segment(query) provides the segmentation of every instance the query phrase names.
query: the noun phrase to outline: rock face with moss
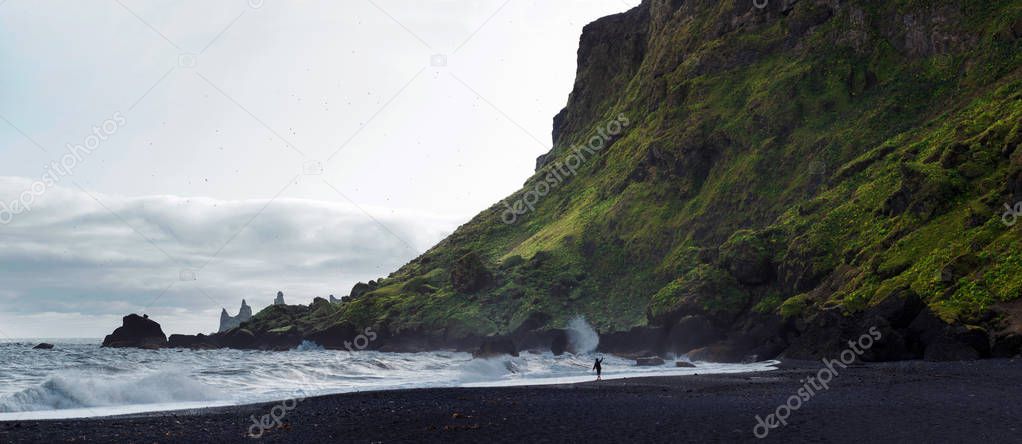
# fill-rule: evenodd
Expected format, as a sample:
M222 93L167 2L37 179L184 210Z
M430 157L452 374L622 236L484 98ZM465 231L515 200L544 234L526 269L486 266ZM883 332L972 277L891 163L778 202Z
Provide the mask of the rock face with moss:
M914 1L771 0L762 10L751 1L645 0L639 7L585 26L580 42L577 81L564 110L553 119L554 148L537 161L538 170L518 192L473 218L444 241L373 286L363 284L343 303L286 313L273 306L234 333L239 344L265 336L275 338L312 338L335 347L366 326L381 333L373 348L407 350L443 347L470 349L511 339L517 348L563 346L565 325L582 314L599 330L603 350L695 353L708 359L830 356L874 326L883 336L867 359L967 359L1018 354L1022 336L1022 227L1004 212L1022 200L1022 7L1017 1L989 0ZM601 132L614 120L629 123L612 138Z

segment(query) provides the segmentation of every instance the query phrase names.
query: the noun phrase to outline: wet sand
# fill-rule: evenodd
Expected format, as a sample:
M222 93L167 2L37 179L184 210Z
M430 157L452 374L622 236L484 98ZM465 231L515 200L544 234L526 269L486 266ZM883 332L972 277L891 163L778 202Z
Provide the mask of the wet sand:
M299 402L257 440L246 435L259 431L251 418L271 414L277 403L90 419L0 422L0 443L71 442L105 443L338 442L657 442L982 442L987 443L1022 442L1022 359L950 363L910 362L856 365L840 370L827 389L816 392L786 419L787 424L770 430L764 439L755 438L756 415L765 418L804 386L803 380L824 368L822 363L786 361L778 371L747 374L639 378L565 385L492 388L442 388L356 393L310 398Z

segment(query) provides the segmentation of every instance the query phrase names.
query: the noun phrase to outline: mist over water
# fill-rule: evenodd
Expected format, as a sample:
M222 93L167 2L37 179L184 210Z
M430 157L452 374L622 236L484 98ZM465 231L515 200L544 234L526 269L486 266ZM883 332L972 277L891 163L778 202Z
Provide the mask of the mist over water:
M599 344L599 335L591 325L585 320L584 316L577 316L568 323L567 333L568 341L568 351L577 354L590 354L595 351Z

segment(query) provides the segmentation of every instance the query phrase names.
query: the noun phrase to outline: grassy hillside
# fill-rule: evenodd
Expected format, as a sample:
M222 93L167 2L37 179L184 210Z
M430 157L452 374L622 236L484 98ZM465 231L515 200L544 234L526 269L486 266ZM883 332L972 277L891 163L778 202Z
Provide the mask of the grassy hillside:
M848 314L866 311L897 292L917 294L943 321L997 330L1005 315L993 310L1022 296L1022 227L1003 223L1004 205L1022 201L1022 2L994 0L774 1L761 11L749 0L700 1L646 0L639 8L587 25L580 42L578 79L565 110L554 121L555 148L519 192L478 215L438 245L380 282L374 289L343 304L318 310L315 322L303 322L312 333L336 326L375 326L393 336L425 335L449 340L563 327L570 318L582 314L603 334L647 326L671 326L681 318L697 314L725 332L758 315L796 321L833 308Z

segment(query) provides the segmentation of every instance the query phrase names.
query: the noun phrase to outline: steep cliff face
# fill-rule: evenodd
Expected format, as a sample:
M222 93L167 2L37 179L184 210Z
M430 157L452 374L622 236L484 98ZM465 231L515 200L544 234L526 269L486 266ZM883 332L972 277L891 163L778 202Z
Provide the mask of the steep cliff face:
M750 0L646 0L640 7L587 25L580 40L578 76L566 108L553 119L554 149L538 161L538 169L521 190L472 219L437 246L378 283L377 287L321 316L306 334L321 338L371 325L382 335L373 347L471 346L487 335L509 335L525 345L556 341L568 320L582 314L604 335L604 347L684 352L705 345L722 360L745 354L812 356L826 353L841 345L840 338L880 324L890 347L875 350L873 359L978 357L1019 352L1018 299L1022 290L1022 231L1007 217L1022 198L1022 5L1013 1L896 1L770 0L762 10Z

